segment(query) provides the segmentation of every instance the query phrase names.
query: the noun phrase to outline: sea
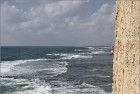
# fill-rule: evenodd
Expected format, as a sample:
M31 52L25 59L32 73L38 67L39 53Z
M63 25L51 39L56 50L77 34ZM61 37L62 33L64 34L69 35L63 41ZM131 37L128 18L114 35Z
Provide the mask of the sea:
M59 47L53 46L41 46L43 47L37 46L9 46L5 47L1 47L1 52L0 73L0 94L111 94L112 90L112 58L113 56L111 52L111 47L102 46L88 47L69 47L57 46Z

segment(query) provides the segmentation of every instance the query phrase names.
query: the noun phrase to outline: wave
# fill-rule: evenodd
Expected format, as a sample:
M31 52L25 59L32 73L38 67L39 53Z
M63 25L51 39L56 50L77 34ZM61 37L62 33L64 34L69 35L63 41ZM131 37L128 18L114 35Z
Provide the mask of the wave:
M52 54L48 54L46 55L51 55L60 56L61 58L59 59L79 59L77 58L81 59L92 58L92 56L90 55L82 54L78 53L74 54L76 53L71 54L65 53L54 53Z
M75 51L80 51L78 53L74 52L76 53L53 53L49 54L51 53L45 55L52 56L57 56L61 59L84 59L88 58L86 59L94 57L92 55L96 54L94 55L98 54L111 54L111 51L106 51L106 48L103 47L99 49L92 47L87 47L88 49L87 50L83 50L75 49Z
M81 59L92 58L92 56L86 55L78 55L68 54L70 55L65 55L67 56L60 58L63 59Z
M104 78L110 78L110 76L106 76L100 75L95 75L95 77Z
M2 83L0 84L1 86L4 85L6 87L13 87L10 89L16 89L13 91L10 90L3 92L3 94L6 92L6 94L112 94L110 93L105 92L102 88L95 86L89 84L83 83L76 85L75 85L72 83L59 81L51 82L55 84L55 86L53 86L50 84L45 82L45 81L37 79L28 80L26 79L19 79L7 78L4 78L0 79L0 80ZM57 85L59 86L56 86Z
M101 48L93 47L87 47L88 49L91 53L92 54L112 54L111 49L111 47L99 47ZM110 51L109 52L109 50L110 50Z
M84 83L79 84L64 82L58 81L56 82L55 83L55 84L58 83L60 87L52 87L53 92L51 93L54 94L109 94L105 92L102 88L88 84Z
M2 61L0 64L1 69L0 70L1 73L6 73L11 71L12 69L13 71L14 66L18 65L29 62L34 61L46 60L48 59L31 59L27 60L22 60L8 61Z
M68 64L68 62L64 61L60 61L62 62L58 62L52 63L52 67L47 68L49 67L46 68L37 70L38 72L41 71L46 71L49 72L47 73L52 75L49 75L51 77L56 76L63 73L67 72L67 67L66 67Z
M105 54L112 54L112 53L108 51L109 52L105 51L90 51L92 52L82 53L78 53L81 55L92 55Z
M80 52L88 52L89 50L88 49L84 50L76 49L73 51Z
M10 88L7 90L2 92L2 94L52 94L51 91L51 86L43 81L42 81L38 79L26 80L28 79L21 79L7 78L1 78L0 81L1 81L0 85L1 87Z
M32 74L33 75L37 73L43 72L43 71L47 72L48 75L47 76L51 77L66 72L67 70L66 66L68 62L64 61L56 61L58 60L51 61L47 59L32 59L28 60L24 60L8 61L2 61L4 62L0 63L1 69L0 68L1 76L16 76L21 74L22 75ZM37 75L39 75L38 73Z
M111 54L111 52L110 51L96 50L91 50L90 52L86 52L82 53L84 52L80 53L59 53L45 54L48 55L59 56L61 60L62 59L88 59L94 57L91 55L105 54ZM93 48L92 47L92 49L93 49Z
M111 54L111 52L103 51L92 51L91 54Z

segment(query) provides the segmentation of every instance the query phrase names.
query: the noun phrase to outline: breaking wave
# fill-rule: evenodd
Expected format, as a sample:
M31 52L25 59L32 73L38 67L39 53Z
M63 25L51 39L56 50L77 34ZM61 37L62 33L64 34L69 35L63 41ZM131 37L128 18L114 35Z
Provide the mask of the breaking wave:
M51 55L60 56L61 58L59 59L79 59L77 58L81 59L92 58L92 57L93 56L89 55L84 54L86 55L82 54L78 53L79 54L67 54L63 53L57 54L59 53L54 53L52 54L48 54L46 55Z
M111 54L111 52L103 51L92 51L91 54Z
M12 71L10 70L14 70L14 66L19 65L25 63L33 61L31 62L35 61L46 60L48 59L31 59L29 60L22 60L8 61L2 61L0 64L1 69L0 70L1 73L6 73Z
M4 87L8 87L10 88L6 91L2 91L1 92L1 93L6 94L52 94L51 91L51 86L48 84L38 79L29 80L25 79L21 79L7 78L1 78L0 81L1 83L0 84L1 90L5 89L4 88Z
M51 75L48 76L55 76L62 73L66 72L67 70L66 66L68 62L64 61L50 61L47 59L31 59L29 60L24 60L8 61L2 61L2 63L0 63L0 65L1 69L0 67L1 76L6 76L10 75L11 76L23 74L34 74L38 72L44 71Z
M88 84L85 83L74 85L74 83L71 83L59 81L51 82L54 83L60 86L61 87L52 86L44 81L37 79L28 80L26 79L21 79L7 78L3 78L1 79L0 80L0 86L3 87L9 87L9 90L8 90L4 92L2 91L3 94L111 94L106 92L102 89L102 88ZM15 89L15 91L12 91L12 89Z

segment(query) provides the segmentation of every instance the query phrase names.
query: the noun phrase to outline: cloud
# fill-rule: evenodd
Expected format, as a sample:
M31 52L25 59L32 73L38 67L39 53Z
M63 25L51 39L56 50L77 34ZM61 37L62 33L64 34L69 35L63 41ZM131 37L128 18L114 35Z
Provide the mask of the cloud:
M44 6L43 5L44 9L44 13L46 13L46 15L50 16L53 17L51 16L56 16L61 15L68 12L73 9L86 2L88 2L88 0L73 0L69 1L63 0L65 1L60 1L55 3L47 4ZM39 9L40 11L40 8Z
M1 22L2 23L1 28L2 41L1 41L3 45L72 45L76 46L85 45L94 45L107 44L111 44L113 41L113 36L114 22L113 18L114 18L113 14L114 8L108 4L102 4L101 7L89 15L85 17L81 17L83 16L76 14L78 15L72 14L74 15L68 15L68 13L70 14L81 6L89 3L89 0L74 0L70 1L64 0L60 0L62 1L49 2L45 2L31 6L28 10L24 10L15 5L13 5L6 3L1 4L1 7L0 7L2 11ZM18 3L26 3L24 2L15 2Z
M29 15L27 16L32 17L37 17L35 18L40 17L46 17L44 18L58 16L68 12L71 10L72 10L85 3L89 1L87 0L73 0L69 1L65 0L61 0L53 3L42 4L38 6L32 7L29 12Z
M75 36L75 40L80 42L76 42L78 43L80 46L80 44L85 45L89 44L94 45L98 45L107 44L105 45L111 44L113 43L114 33L113 34L114 28L114 15L113 17L114 11L112 7L114 6L110 6L107 4L103 4L97 11L91 14L91 15L84 19L82 17L78 16L70 17L65 19L65 24L64 24L67 29L66 31L69 31L70 33L74 33L70 36ZM66 32L66 33L70 35L70 34Z
M73 0L69 1L61 0L63 1L59 1L52 3L43 4L30 8L30 9L27 13L26 11L26 15L28 20L22 23L21 23L19 27L22 29L26 29L31 30L29 29L33 30L37 30L41 28L44 29L44 27L47 32L48 31L50 31L53 25L54 24L50 24L52 20L52 19L56 19L57 17L62 15L76 8L82 4L88 2L88 0ZM46 29L47 27L49 29L47 30Z

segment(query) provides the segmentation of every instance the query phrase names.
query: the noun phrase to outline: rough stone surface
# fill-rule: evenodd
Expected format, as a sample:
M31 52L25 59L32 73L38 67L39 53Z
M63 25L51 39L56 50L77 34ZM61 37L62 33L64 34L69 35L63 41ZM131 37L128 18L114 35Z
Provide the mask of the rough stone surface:
M114 61L113 70L113 94L140 94L140 0L117 0L116 3L116 24L115 29L116 33L116 37L114 49L114 56L113 63Z

